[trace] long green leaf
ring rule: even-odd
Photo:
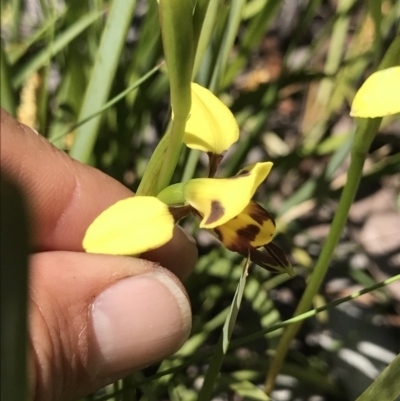
[[[26,356],[27,342],[27,324],[28,238],[26,206],[19,189],[2,176],[1,181],[1,232],[1,250],[0,254],[1,266],[1,371],[1,400],[26,400],[28,386],[26,374],[27,370]]]
[[[125,42],[127,32],[131,21],[134,8],[136,4],[136,0],[114,0],[104,29],[95,63],[88,86],[85,93],[84,99],[79,118],[79,120],[83,120],[97,111],[106,102],[115,74],[121,52]],[[84,163],[88,163],[90,159],[94,145],[96,141],[101,121],[101,115],[90,121],[84,128],[79,128],[76,132],[74,141],[70,151],[70,156]]]
[[[200,401],[207,401],[211,399],[212,392],[219,374],[222,364],[228,348],[242,300],[247,277],[248,274],[249,260],[247,259],[233,299],[230,308],[228,315],[225,321],[223,329],[218,343],[215,348],[208,370],[205,376],[204,381],[197,400]]]
[[[400,395],[400,353],[374,381],[357,399],[356,401],[374,401],[378,400],[393,401]]]
[[[52,57],[59,52],[75,38],[93,23],[97,19],[103,14],[103,11],[95,11],[84,16],[79,20],[55,38],[54,42],[50,43],[19,71],[14,77],[12,81],[14,88],[18,88],[25,80],[29,76],[47,63],[49,59],[49,55]]]
[[[16,115],[16,105],[14,93],[11,83],[10,79],[11,73],[10,68],[7,61],[8,61],[3,48],[3,44],[1,42],[0,47],[1,54],[0,61],[1,68],[0,75],[0,86],[1,84],[0,93],[0,101],[1,99],[0,105],[8,112],[15,117]]]
[[[60,12],[49,18],[30,36],[24,40],[24,42],[16,44],[11,44],[6,50],[8,58],[10,65],[14,65],[27,51],[32,45],[41,39],[47,34],[49,30],[55,29],[55,25],[65,14],[67,7]]]
[[[222,78],[225,72],[228,61],[229,56],[233,46],[239,27],[243,10],[245,4],[245,0],[237,0],[239,1],[232,2],[227,23],[226,29],[224,32],[216,63],[211,80],[209,89],[213,92],[218,91]]]

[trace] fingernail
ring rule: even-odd
[[[108,288],[97,297],[92,306],[92,322],[95,339],[97,343],[96,358],[97,364],[106,365],[98,368],[104,373],[112,374],[145,366],[161,359],[177,350],[188,337],[191,327],[191,314],[189,302],[182,289],[172,276],[165,269],[159,268],[143,274],[123,279]]]

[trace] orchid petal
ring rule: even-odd
[[[350,115],[354,117],[369,118],[375,118],[400,113],[400,66],[397,66],[379,71],[374,73],[368,77],[356,94],[353,101]]]
[[[226,223],[215,228],[214,231],[216,231],[221,241],[225,247],[233,251],[241,253],[246,253],[249,248],[258,248],[267,244],[270,243],[276,230],[274,221],[267,211],[255,202],[251,201],[240,214]]]
[[[134,255],[157,248],[169,241],[173,237],[174,219],[169,211],[168,206],[156,198],[148,196],[136,196],[119,201],[107,209],[97,217],[89,227],[83,241],[83,247],[87,252],[120,255]]]
[[[235,119],[231,111],[209,90],[193,82],[191,88],[192,101],[190,113],[189,117],[187,121],[183,141],[190,148],[199,150],[210,153],[221,155],[225,153],[230,147],[234,143],[239,139],[239,128]]]
[[[247,167],[242,170],[235,176],[227,179],[211,178],[202,178],[190,180],[184,187],[184,198],[202,217],[200,228],[214,228],[227,222],[238,215],[249,203],[259,185],[263,182],[269,173],[272,167],[272,162],[265,162],[255,164]]]

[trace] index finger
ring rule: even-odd
[[[98,170],[80,163],[53,146],[44,138],[28,127],[15,120],[5,111],[1,109],[1,168],[4,173],[10,176],[20,185],[25,193],[31,212],[32,241],[35,251],[58,250],[82,251],[82,240],[88,226],[101,212],[119,200],[132,196],[132,192],[117,181]],[[180,230],[176,229],[172,241],[153,253],[159,262],[168,267],[176,264],[177,259],[187,269],[193,268],[197,252],[194,245]],[[151,252],[148,259],[152,259]]]

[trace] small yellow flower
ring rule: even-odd
[[[167,205],[154,197],[148,196],[136,196],[119,201],[107,209],[97,217],[89,227],[85,235],[83,242],[83,247],[86,252],[120,255],[134,255],[157,248],[169,241],[172,238],[175,221]]]
[[[190,180],[183,189],[183,197],[202,218],[200,227],[213,230],[227,249],[240,253],[245,257],[249,256],[251,261],[270,271],[294,275],[292,266],[281,249],[277,246],[271,243],[273,237],[276,231],[275,222],[266,210],[251,199],[259,185],[265,180],[272,167],[272,162],[255,163],[243,169],[235,176],[227,179],[209,178]]]
[[[190,113],[186,125],[183,141],[190,148],[199,150],[216,155],[223,155],[230,147],[234,143],[239,139],[239,127],[231,111],[209,90],[193,82],[191,88],[192,101]]]

